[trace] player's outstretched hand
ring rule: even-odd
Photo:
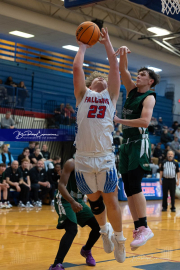
[[[89,45],[81,42],[82,41],[78,41],[76,38],[77,44],[78,42],[79,47],[83,47],[87,49],[88,48],[93,47]]]
[[[100,35],[101,33],[101,39],[98,41],[102,44],[105,44],[110,41],[107,26],[106,28],[102,28],[101,31]]]
[[[123,46],[119,48],[115,53],[116,56],[121,55],[119,56],[124,55],[130,53],[131,53],[131,52],[128,47],[124,46]]]
[[[76,213],[80,212],[83,208],[83,206],[77,202],[75,201],[74,200],[71,204],[71,206],[74,212]]]

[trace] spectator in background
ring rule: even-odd
[[[29,143],[29,148],[28,146],[30,153],[30,155],[34,153],[35,147],[35,142],[31,141]]]
[[[50,151],[49,153],[48,148],[46,144],[44,144],[43,143],[41,152],[44,160],[44,165],[47,172],[48,168],[48,164],[52,162],[52,159],[50,159]]]
[[[18,92],[18,103],[17,105],[21,107],[24,107],[25,101],[28,96],[29,96],[28,91],[25,86],[24,82],[22,81],[18,84],[17,88],[18,87],[21,91]],[[22,91],[23,90],[25,91]]]
[[[7,201],[8,191],[9,186],[6,182],[5,178],[5,174],[4,173],[6,169],[6,164],[2,163],[0,165],[0,209],[5,208],[9,208],[11,207]],[[2,203],[1,195],[1,191],[3,191],[3,201]]]
[[[8,150],[8,146],[5,144],[3,144],[1,148],[2,153],[0,155],[0,163],[4,163],[7,165],[5,166],[10,166],[11,164],[14,160],[13,156],[12,155]]]
[[[177,136],[174,136],[174,140],[171,142],[170,147],[175,153],[175,157],[179,162],[180,160],[180,144]]]
[[[161,134],[161,143],[165,145],[165,146],[172,141],[171,136],[168,132],[168,129],[164,129],[162,133]]]
[[[120,135],[120,131],[117,130],[113,136],[113,141],[114,145],[119,146],[122,144],[123,137],[121,136]]]
[[[42,155],[40,155],[40,149],[38,148],[36,149],[35,149],[34,153],[30,155],[29,159],[30,157],[30,162],[34,165],[36,165],[38,161],[42,159]]]
[[[173,135],[177,129],[179,125],[178,121],[174,121],[172,125],[173,131]]]
[[[17,84],[14,82],[13,81],[12,77],[8,77],[5,83],[5,85],[8,85],[13,87],[17,87]]]
[[[29,161],[30,163],[29,159],[26,159],[26,158],[21,161],[21,166],[19,168],[22,174],[23,179],[22,184],[23,184],[28,187],[26,196],[25,196],[21,198],[22,203],[27,207],[31,207],[32,209],[33,205],[29,202],[31,201],[29,201],[30,197],[31,184],[29,174]]]
[[[163,153],[161,149],[161,143],[158,143],[154,150],[153,157],[159,158],[158,159],[159,161],[157,162],[161,163],[163,157]]]
[[[156,165],[158,165],[159,159],[158,158],[153,156],[154,155],[155,145],[153,144],[151,144],[151,162]]]
[[[24,201],[24,202],[27,200],[29,192],[29,187],[24,184],[23,177],[21,171],[18,167],[18,161],[13,161],[10,167],[6,169],[5,174],[6,180],[10,187],[10,188],[15,190],[20,193],[20,199],[23,201],[19,201],[19,205],[17,206],[24,207],[26,206],[21,202]]]
[[[6,104],[6,103],[8,99],[7,93],[7,89],[3,86],[1,84],[3,83],[1,79],[0,81],[0,105],[5,104]]]
[[[180,126],[178,126],[177,129],[174,134],[178,139],[180,143]]]
[[[30,158],[29,160],[30,153],[29,148],[24,148],[22,154],[21,153],[18,157],[19,166],[20,165],[22,164],[22,160],[24,160],[25,159],[29,161],[30,164]]]
[[[65,114],[65,110],[63,102],[61,105],[60,103],[60,107],[56,108],[54,112],[55,113],[54,117],[56,122],[59,124],[63,124],[64,122]]]
[[[15,123],[13,119],[11,117],[11,112],[9,111],[7,111],[5,117],[4,116],[1,120],[1,128],[4,129],[14,129],[15,127]]]
[[[49,163],[48,167],[49,169],[53,169],[56,163],[60,163],[61,165],[61,157],[57,156],[56,155],[53,159],[53,162]]]
[[[40,188],[41,190],[41,199],[42,201],[49,192],[51,200],[53,200],[54,196],[54,191],[48,179],[47,173],[44,168],[44,162],[41,160],[39,160],[36,165],[36,166],[32,168],[29,172],[29,174],[31,182],[31,188],[34,196],[35,205],[39,207],[41,207],[42,206],[40,200],[39,202],[38,192]]]

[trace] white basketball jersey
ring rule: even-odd
[[[114,130],[113,120],[115,113],[115,109],[110,97],[109,93],[107,89],[99,93],[88,89],[87,90],[82,100],[79,105],[76,109],[76,133],[75,144],[76,148],[79,152],[94,153],[100,154],[102,152],[112,151],[113,138],[112,134]]]

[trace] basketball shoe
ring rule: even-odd
[[[104,250],[106,253],[110,253],[112,252],[114,248],[114,244],[111,239],[111,237],[113,233],[113,229],[110,223],[107,223],[108,227],[108,231],[106,232],[104,232],[100,231],[100,233],[102,237]]]
[[[89,266],[95,266],[96,264],[96,263],[92,255],[91,250],[84,250],[82,246],[82,248],[80,252],[81,255],[86,258],[86,264]]]
[[[125,238],[122,240],[118,241],[115,237],[115,235],[112,235],[111,240],[112,238],[112,242],[113,242],[115,247],[114,254],[115,258],[117,262],[122,263],[125,261],[126,255],[125,244],[126,238]]]
[[[63,264],[58,264],[54,267],[52,267],[53,265],[50,266],[49,270],[64,270],[65,268],[61,265]]]
[[[139,227],[136,231],[138,232],[134,232],[133,230],[133,235],[134,239],[131,243],[130,246],[133,248],[137,248],[144,245],[147,241],[153,237],[154,235],[150,228],[149,227],[147,228],[143,226]]]

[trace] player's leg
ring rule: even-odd
[[[114,252],[115,258],[117,261],[121,263],[124,262],[124,261],[126,257],[125,246],[125,242],[126,238],[123,236],[122,223],[122,216],[118,200],[118,198],[117,193],[118,189],[116,186],[116,190],[113,192],[107,193],[103,193],[103,197],[107,210],[107,215],[110,222],[114,230],[114,235],[111,236],[111,239],[114,244],[115,248]]]
[[[163,196],[162,207],[162,211],[166,211],[167,210],[167,206],[168,192],[168,180],[164,178],[163,179],[162,184]]]
[[[128,179],[129,185],[134,203],[134,207],[136,210],[139,220],[139,225],[138,232],[135,236],[134,240],[131,243],[131,247],[138,247],[143,245],[147,242],[146,241],[153,237],[154,235],[151,230],[147,225],[146,208],[146,200],[142,191],[141,186],[141,182],[144,174],[144,170],[142,169],[140,165],[134,170],[130,170],[128,173]]]
[[[8,189],[6,185],[4,183],[3,188],[3,195],[4,207],[6,208],[10,208],[10,206],[7,202],[8,193]]]
[[[67,254],[70,248],[77,233],[77,224],[71,221],[67,218],[64,222],[62,229],[63,228],[64,228],[66,232],[65,233],[61,239],[59,246],[59,247],[54,263],[49,269],[50,270],[60,270],[64,269],[62,265],[63,262],[65,257]]]
[[[82,248],[80,254],[87,259],[86,260],[87,265],[91,266],[95,266],[96,264],[95,260],[92,255],[91,250],[95,243],[96,243],[100,236],[100,228],[98,223],[96,219],[93,215],[91,209],[83,202],[82,201],[83,210],[78,213],[77,214],[78,225],[85,227],[83,226],[88,225],[91,229],[88,239],[86,243]]]
[[[170,179],[169,182],[169,187],[171,199],[171,212],[175,212],[176,211],[175,204],[175,197],[176,183],[176,179]]]

